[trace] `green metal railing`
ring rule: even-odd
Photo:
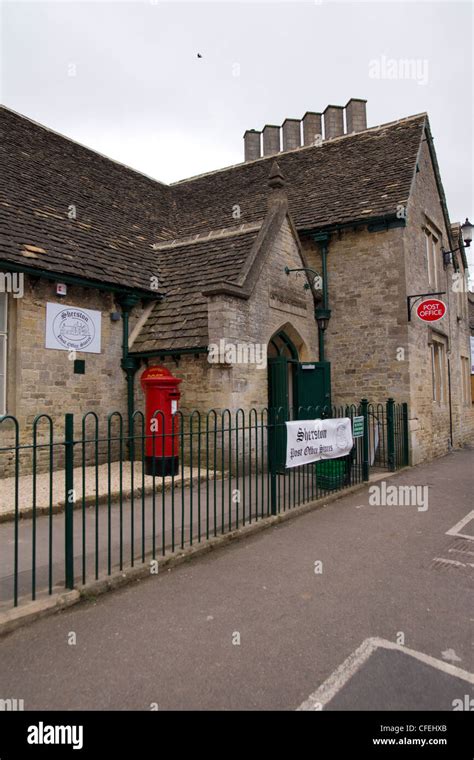
[[[303,407],[288,412],[283,409],[217,410],[176,414],[172,432],[165,434],[163,411],[155,412],[158,433],[148,432],[144,416],[139,410],[133,414],[130,427],[120,412],[113,412],[101,421],[94,411],[77,418],[67,413],[63,422],[43,413],[33,420],[31,442],[21,435],[19,422],[10,415],[0,419],[0,606],[20,603],[109,576],[117,571],[147,562],[315,500],[327,494],[368,480],[372,466],[393,470],[408,464],[408,406],[389,399],[386,404],[372,404],[364,399],[357,404],[335,407]],[[349,456],[287,469],[277,455],[281,441],[286,442],[286,420],[363,416],[364,436],[355,440]],[[179,457],[179,471],[165,475],[166,448],[169,444]],[[147,444],[161,468],[147,476],[145,465]]]

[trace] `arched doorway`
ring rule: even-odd
[[[269,407],[285,410],[285,420],[312,417],[311,410],[331,404],[330,381],[330,362],[302,361],[300,354],[307,355],[302,341],[294,329],[285,325],[271,337],[267,348],[268,364],[268,401]]]
[[[268,396],[269,416],[271,421],[269,443],[270,459],[274,460],[276,468],[283,471],[286,457],[286,421],[297,419],[312,419],[326,414],[331,403],[330,382],[330,362],[301,361],[299,355],[304,344],[300,340],[300,352],[296,345],[296,340],[290,338],[286,326],[274,334],[269,341],[267,352],[268,360]]]
[[[299,357],[298,352],[295,345],[284,331],[279,331],[270,339],[267,351],[269,371],[269,406],[278,409],[283,409],[285,413],[285,419],[293,418],[295,403],[295,372]]]

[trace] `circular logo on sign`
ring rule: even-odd
[[[65,309],[57,314],[53,322],[53,332],[56,339],[63,347],[70,349],[83,350],[89,346],[93,341],[95,336],[95,328],[93,322],[85,313],[80,310],[72,309]]]
[[[348,445],[348,440],[346,434],[346,428],[345,424],[339,424],[336,429],[336,444],[337,448],[341,449],[345,449]]]
[[[446,305],[441,301],[437,299],[428,299],[421,302],[417,307],[417,316],[424,321],[428,321],[428,322],[440,320],[446,314]]]

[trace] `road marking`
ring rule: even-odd
[[[445,563],[456,566],[462,567],[466,567],[466,564],[459,561],[445,558],[435,557],[433,561],[436,562],[440,562]]]
[[[468,554],[474,556],[474,552],[462,549],[451,548],[447,551],[452,552],[454,552],[463,554]]]
[[[365,640],[323,683],[318,689],[314,692],[298,707],[296,711],[319,711],[324,708],[362,666],[376,650],[380,648],[396,650],[408,655],[447,674],[474,684],[474,674],[446,662],[387,640],[376,637],[372,637]]]
[[[474,541],[474,536],[472,535],[460,533],[459,531],[463,529],[465,525],[474,519],[474,510],[469,513],[462,519],[453,527],[446,532],[446,535],[450,535],[469,539]]]

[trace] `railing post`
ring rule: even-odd
[[[404,452],[404,466],[409,466],[409,440],[408,417],[408,403],[404,402],[402,405],[403,432]]]
[[[387,459],[388,469],[393,472],[396,468],[395,453],[395,438],[394,415],[394,409],[395,403],[393,398],[388,398],[386,404],[387,430]]]
[[[362,472],[363,481],[369,481],[369,428],[368,405],[369,404],[368,399],[364,398],[360,401],[361,415],[364,419],[363,428],[364,426],[363,439],[363,449]]]
[[[277,410],[273,408],[270,408],[269,421],[270,423],[268,432],[270,437],[269,456],[270,478],[270,507],[271,515],[277,515],[277,489],[276,485],[277,473],[277,466],[276,462],[277,456]]]
[[[74,415],[69,413],[65,415],[65,521],[65,587],[69,589],[74,589],[74,552],[73,529],[73,515],[75,498],[74,487]]]

